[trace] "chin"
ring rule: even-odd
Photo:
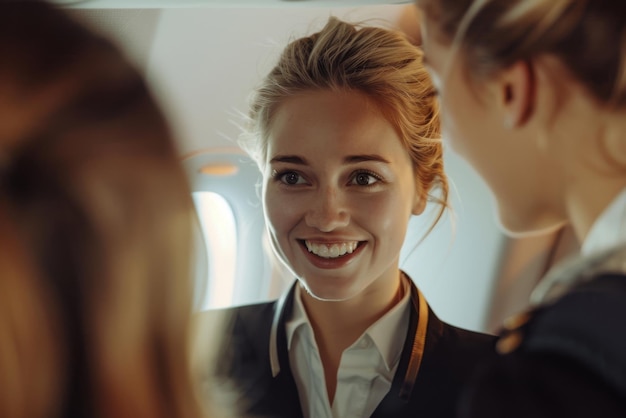
[[[314,298],[321,301],[330,302],[339,302],[343,301],[348,300],[355,296],[358,293],[356,291],[352,291],[345,289],[339,289],[335,286],[331,287],[327,286],[311,286],[303,280],[300,281],[305,291]]]

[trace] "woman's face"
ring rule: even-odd
[[[263,199],[268,229],[274,249],[314,297],[326,300],[346,300],[359,294],[397,287],[399,255],[411,213],[421,213],[424,203],[419,196],[410,158],[393,126],[384,118],[375,103],[359,92],[322,90],[305,92],[287,99],[280,105],[274,115],[269,133],[266,166],[264,174]]]
[[[551,199],[550,166],[537,147],[537,141],[532,127],[514,130],[507,126],[507,116],[503,106],[504,89],[501,80],[496,77],[480,81],[470,78],[463,57],[460,53],[453,54],[451,47],[442,43],[436,33],[436,23],[425,17],[421,23],[425,62],[439,96],[443,139],[460,155],[469,162],[485,181],[492,191],[497,202],[500,224],[507,233],[516,234],[548,229],[562,223],[551,214],[546,202]]]

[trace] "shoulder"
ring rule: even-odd
[[[239,374],[251,373],[253,369],[269,364],[269,356],[268,352],[269,342],[276,301],[260,303],[205,311],[196,315],[196,327],[199,333],[203,332],[214,335],[213,343],[216,347],[216,372],[218,376],[238,379]],[[218,328],[220,333],[214,332]]]
[[[518,350],[523,353],[557,355],[572,360],[622,388],[626,396],[626,333],[622,332],[626,327],[626,276],[619,274],[601,274],[590,281],[577,286],[556,301],[527,313],[518,321],[506,326],[498,345],[503,354]]]
[[[441,321],[435,314],[430,311],[428,328],[425,343],[424,354],[411,399],[411,404],[417,408],[426,409],[428,416],[452,416],[455,406],[462,391],[478,365],[496,356],[495,347],[496,336],[460,328]]]
[[[222,329],[223,337],[225,341],[233,338],[240,339],[252,339],[256,340],[268,338],[276,306],[276,301],[259,303],[205,311],[197,314],[198,322],[205,327],[218,327]]]
[[[444,323],[444,333],[451,342],[461,344],[467,347],[483,347],[487,346],[494,349],[497,337],[494,335],[482,332],[474,331],[465,329]]]
[[[432,310],[428,313],[430,314],[428,337],[436,341],[440,349],[447,349],[457,351],[478,352],[476,353],[484,352],[495,353],[495,344],[497,340],[497,336],[490,334],[466,329],[449,324],[443,321],[436,316]]]
[[[622,331],[626,326],[626,276],[619,274],[600,274],[590,281],[573,288],[556,301],[517,316],[507,321],[496,347],[501,355],[480,368],[467,392],[461,409],[463,417],[485,417],[506,415],[512,417],[532,416],[537,417],[560,416],[576,417],[581,416],[626,416],[626,336]]]
[[[487,361],[496,356],[495,345],[497,338],[489,334],[468,330],[454,326],[442,321],[431,311],[426,339],[426,344],[422,369],[425,375],[430,375],[429,380],[444,380],[446,386],[460,385],[472,374],[477,364]]]
[[[245,324],[258,325],[268,320],[271,321],[275,310],[276,301],[270,301],[253,304],[230,307],[226,308],[205,310],[194,315],[195,321],[206,326],[212,326],[215,324],[225,323],[232,324]]]
[[[595,417],[626,417],[626,407],[623,397],[594,373],[580,366],[577,362],[554,353],[533,353],[517,352],[512,354],[499,357],[496,361],[480,365],[471,379],[459,402],[458,417],[463,418],[475,418],[506,417],[510,418]]]
[[[261,358],[263,354],[254,354],[263,350],[268,341],[274,302],[265,302],[256,304],[209,310],[193,313],[191,325],[191,342],[193,367],[203,376],[210,374],[227,376],[237,365],[243,359],[251,357]]]

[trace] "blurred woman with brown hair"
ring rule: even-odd
[[[477,169],[495,195],[501,225],[509,234],[525,234],[553,230],[569,223],[582,246],[581,254],[551,269],[533,294],[531,310],[507,321],[497,347],[502,356],[478,376],[462,407],[462,416],[553,417],[626,416],[626,284],[626,3],[620,0],[416,0],[424,15],[422,23],[423,46],[429,69],[439,93],[444,138]]]
[[[97,417],[165,417],[194,418],[203,416],[190,375],[188,329],[191,312],[190,239],[193,208],[190,193],[168,126],[140,75],[113,45],[67,17],[62,11],[38,1],[0,1],[0,257],[0,416],[18,418],[86,416]]]

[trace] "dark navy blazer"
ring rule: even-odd
[[[478,363],[495,355],[494,347],[495,337],[458,328],[442,322],[427,305],[411,281],[411,305],[409,326],[398,368],[390,389],[371,417],[391,417],[450,418],[454,416],[457,402],[462,387]],[[230,320],[220,353],[217,373],[218,381],[231,385],[238,397],[237,404],[244,416],[297,418],[302,416],[297,387],[290,369],[285,328],[286,319],[291,315],[295,286],[278,301],[219,310],[220,315],[227,314]],[[419,310],[428,320],[424,323],[425,345],[420,361],[415,360],[420,351],[415,336],[418,331]],[[279,369],[277,374],[271,360],[271,342],[275,336],[274,348]]]

